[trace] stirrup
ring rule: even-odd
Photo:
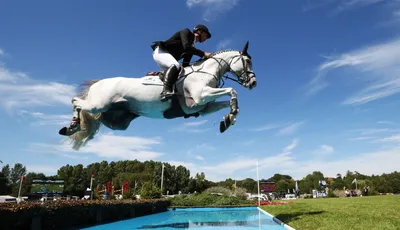
[[[160,100],[162,101],[166,101],[174,96],[174,92],[173,91],[171,92],[162,92],[160,96],[161,97]]]

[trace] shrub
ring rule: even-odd
[[[236,191],[236,195],[235,196],[240,199],[242,200],[246,200],[247,198],[246,189],[241,187],[237,187]]]
[[[233,195],[232,191],[229,189],[224,187],[218,186],[213,186],[215,187],[211,187],[205,190],[204,193],[218,193],[226,196],[230,196]]]
[[[146,182],[143,184],[143,188],[140,194],[140,198],[143,199],[152,199],[161,198],[162,196],[161,190],[153,185],[151,182]]]
[[[114,221],[166,211],[170,203],[165,199],[155,199],[153,200],[68,200],[63,200],[44,202],[25,201],[18,204],[12,203],[0,203],[0,217],[1,229],[77,229],[107,222]],[[38,222],[41,228],[37,226]]]
[[[215,194],[220,194],[226,196],[234,196],[240,199],[245,200],[247,199],[246,189],[239,187],[236,188],[236,192],[235,190],[231,190],[227,188],[220,186],[213,186],[215,187],[211,187],[205,190],[204,193]]]
[[[329,189],[327,196],[327,197],[332,198],[337,198],[338,197],[332,189]]]
[[[244,200],[234,196],[230,196],[213,194],[206,192],[200,194],[194,195],[180,195],[169,199],[171,206],[190,207],[203,207],[228,206],[237,205],[244,206],[242,205],[248,206],[255,205],[254,203],[247,200]]]

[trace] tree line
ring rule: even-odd
[[[60,179],[64,180],[64,195],[82,196],[87,187],[89,189],[91,177],[94,176],[93,189],[104,189],[106,183],[111,181],[115,189],[121,189],[124,182],[129,182],[128,187],[133,191],[139,191],[146,183],[150,183],[155,187],[160,188],[161,184],[162,164],[164,164],[163,194],[170,194],[202,192],[208,188],[215,186],[225,187],[230,189],[235,186],[243,188],[250,193],[257,193],[257,181],[249,177],[243,180],[236,180],[229,178],[223,181],[213,182],[206,179],[206,175],[202,172],[191,176],[190,170],[181,165],[176,166],[161,162],[151,161],[123,160],[125,161],[103,161],[90,164],[85,167],[81,164],[73,165],[68,164],[59,168],[56,175],[47,176],[41,173],[28,172],[24,165],[17,163],[12,167],[8,164],[4,165],[0,174],[0,194],[10,194],[16,196],[18,192],[21,176],[25,176],[22,184],[21,195],[26,196],[30,194],[32,179]],[[351,183],[356,177],[357,181],[357,187],[361,189],[368,186],[371,193],[400,193],[400,172],[395,171],[391,173],[379,175],[364,175],[358,172],[347,171],[346,175],[337,174],[336,177],[325,177],[320,171],[315,171],[298,181],[298,186],[301,194],[311,194],[313,189],[321,190],[320,181],[323,180],[328,184],[326,186],[332,190],[355,189],[355,183]],[[295,181],[290,175],[274,174],[272,177],[261,180],[275,182],[276,192],[281,193],[286,193],[295,189]]]

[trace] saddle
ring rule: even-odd
[[[161,81],[164,81],[165,75],[165,71],[150,71],[152,72],[148,72],[147,71],[146,76],[157,76],[159,77]]]
[[[175,95],[170,99],[172,103],[171,108],[165,111],[163,116],[167,119],[173,119],[179,117],[183,117],[186,119],[191,117],[195,117],[196,118],[200,115],[199,113],[189,114],[185,114],[180,105],[178,95]],[[151,71],[146,73],[146,76],[158,76],[161,81],[164,81],[165,75],[165,71]],[[177,92],[176,84],[175,83],[173,87],[176,94]],[[178,79],[181,77],[179,75]]]

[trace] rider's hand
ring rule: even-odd
[[[205,52],[204,55],[205,57],[209,58],[213,56],[212,53]]]

